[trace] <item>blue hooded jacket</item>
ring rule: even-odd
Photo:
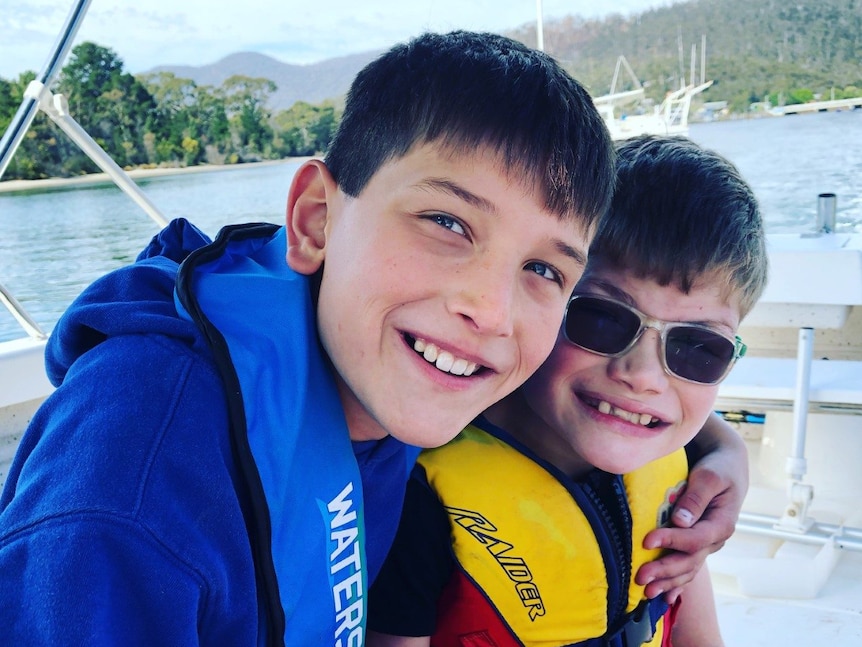
[[[356,644],[364,627],[364,596],[390,545],[397,523],[406,479],[417,451],[393,439],[350,444],[325,355],[319,349],[307,279],[286,267],[284,230],[268,224],[225,228],[214,243],[188,223],[179,219],[154,238],[135,264],[106,275],[82,293],[56,326],[45,353],[48,375],[57,388],[34,417],[21,442],[0,500],[0,641],[4,644],[173,645]]]

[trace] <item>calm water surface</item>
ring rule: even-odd
[[[699,124],[690,126],[690,138],[723,154],[736,164],[754,189],[770,232],[802,232],[814,229],[818,193],[835,193],[837,197],[837,230],[842,231],[862,231],[862,110]]]
[[[41,326],[47,331],[82,288],[104,273],[131,262],[158,230],[158,226],[121,191],[111,185],[94,188],[66,189],[24,194],[0,194],[0,280]],[[223,225],[242,222],[283,222],[287,191],[299,162],[286,162],[280,164],[248,167],[143,180],[138,182],[166,218],[185,217],[213,237]],[[4,308],[0,307],[0,341],[21,337],[20,327]]]
[[[50,331],[58,317],[82,288],[103,273],[130,262],[157,231],[157,226],[114,186],[0,195],[0,279],[42,327]],[[818,193],[837,193],[838,230],[862,230],[862,110],[853,111],[699,124],[691,126],[690,135],[694,140],[729,157],[755,189],[770,232],[800,232],[813,230]],[[282,222],[289,184],[299,162],[283,163],[142,180],[140,184],[167,218],[186,217],[212,236],[225,224],[257,221]],[[21,337],[21,327],[0,307],[0,341]]]

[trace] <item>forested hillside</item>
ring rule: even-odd
[[[63,67],[54,91],[67,97],[70,113],[97,143],[103,147],[120,166],[189,166],[201,164],[228,164],[314,154],[325,150],[336,128],[340,114],[334,103],[327,101],[315,106],[298,100],[289,110],[271,111],[267,101],[276,88],[275,83],[267,78],[234,74],[215,87],[164,72],[134,76],[124,71],[124,65],[113,50],[90,42],[85,42],[73,48],[68,63]],[[71,176],[98,171],[96,165],[44,115],[39,113],[2,179],[33,179]],[[29,71],[13,82],[0,79],[0,132],[8,126],[34,73]]]
[[[728,102],[735,113],[745,113],[753,102],[798,103],[820,96],[840,98],[862,96],[862,0],[692,0],[630,16],[613,15],[602,20],[587,20],[574,16],[544,22],[544,47],[596,95],[607,94],[618,56],[625,55],[652,98],[658,100],[692,74],[692,46],[698,48],[694,67],[699,77],[702,42],[706,43],[706,78],[715,82],[698,100]],[[221,164],[324,152],[338,123],[340,103],[354,71],[346,72],[345,65],[356,66],[357,56],[318,63],[312,75],[316,88],[330,88],[332,100],[304,97],[288,108],[274,102],[279,89],[272,76],[285,83],[288,65],[261,56],[227,57],[233,67],[220,69],[218,63],[202,68],[167,67],[153,73],[132,76],[110,46],[85,42],[74,49],[54,89],[68,97],[72,115],[122,166]],[[38,116],[3,179],[67,176],[96,171],[96,167],[43,115]],[[0,79],[0,132],[5,131],[34,72],[13,80]],[[536,45],[535,24],[527,24],[508,33],[530,45]],[[237,69],[240,60],[266,60],[262,69]]]
[[[697,47],[697,72],[699,76],[702,37],[706,37],[706,77],[716,82],[703,96],[704,100],[728,100],[735,112],[745,111],[751,102],[768,99],[790,103],[817,93],[827,95],[834,89],[839,96],[860,96],[862,88],[862,0],[693,0],[627,17],[612,16],[600,21],[587,21],[576,17],[544,22],[545,49],[559,60],[596,95],[608,92],[617,56],[625,55],[653,98],[660,99],[666,91],[679,87],[680,74],[689,77],[692,44]],[[535,44],[535,26],[528,25],[511,34],[530,44]]]

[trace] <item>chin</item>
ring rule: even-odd
[[[614,474],[624,474],[629,473],[639,468],[648,463],[650,459],[645,459],[640,456],[638,460],[634,460],[631,456],[620,457],[618,458],[614,457],[609,460],[606,455],[590,462],[593,466],[603,471]]]
[[[461,426],[451,434],[441,434],[439,427],[425,433],[421,430],[417,430],[414,426],[402,433],[398,432],[390,434],[404,443],[418,447],[427,449],[439,447],[451,441],[467,424]]]

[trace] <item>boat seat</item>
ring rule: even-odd
[[[785,407],[792,405],[796,392],[797,358],[745,357],[739,361],[719,388],[717,409],[722,410],[744,406],[766,405],[770,403]],[[819,409],[862,408],[862,361],[817,359],[811,362],[809,389],[809,403]]]
[[[783,234],[772,234],[767,237],[770,277],[763,294],[744,322],[745,326],[769,328],[792,328],[809,327],[817,329],[839,329],[844,326],[853,307],[862,305],[862,236],[846,234],[830,234],[814,236]]]
[[[796,358],[758,357],[747,356],[741,359],[720,387],[716,409],[725,411],[743,408],[791,408],[797,393],[797,357],[811,358],[807,403],[814,409],[862,411],[862,361],[813,359],[813,338],[802,333],[806,330],[843,328],[853,308],[862,306],[862,236],[847,234],[771,234],[767,239],[771,277],[761,298],[744,322],[745,326],[761,328],[796,328],[801,332]]]
[[[54,389],[45,374],[43,357],[46,343],[44,339],[23,338],[0,343],[0,356],[4,369],[0,376],[0,409],[14,404],[47,397]]]

